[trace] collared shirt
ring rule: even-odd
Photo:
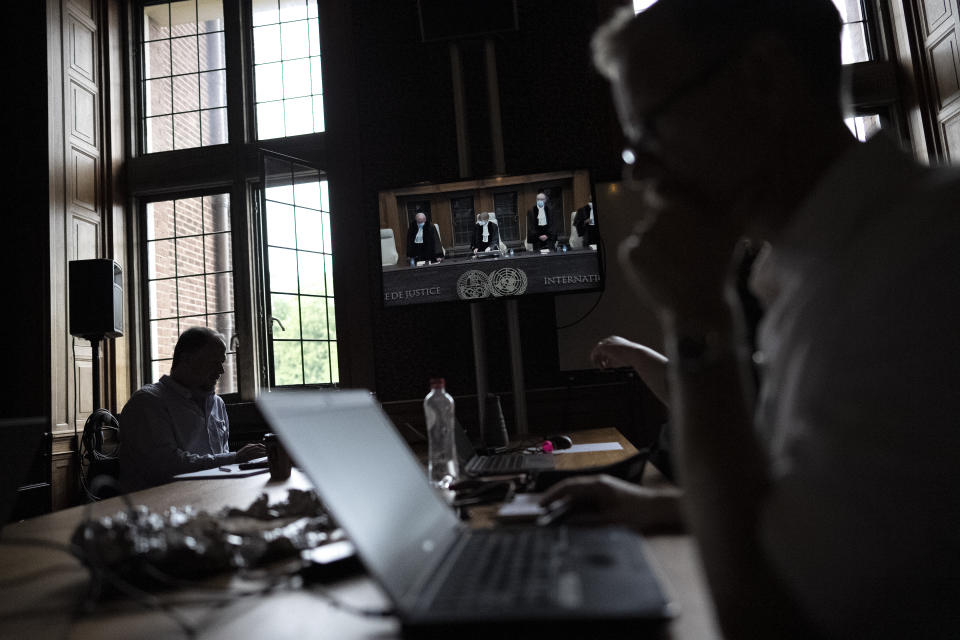
[[[134,491],[166,482],[174,475],[236,462],[236,455],[228,449],[229,429],[228,417],[223,399],[213,393],[197,398],[185,387],[169,376],[164,375],[157,383],[145,385],[130,397],[120,416],[120,482],[125,491]]]
[[[958,620],[956,606],[960,599],[960,375],[960,176],[955,172],[921,167],[905,156],[886,137],[879,136],[847,153],[824,175],[757,275],[775,294],[759,329],[763,381],[755,421],[769,452],[773,483],[760,524],[760,542],[778,577],[824,636],[840,638],[955,637]]]

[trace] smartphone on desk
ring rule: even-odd
[[[269,468],[269,463],[267,457],[262,457],[241,463],[240,462],[238,466],[239,470],[260,469],[264,469]]]

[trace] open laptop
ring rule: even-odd
[[[371,395],[362,391],[273,391],[257,400],[260,410],[303,471],[311,478],[327,508],[354,544],[362,562],[392,600],[407,637],[429,637],[454,632],[459,637],[615,637],[621,634],[633,638],[660,631],[673,610],[645,557],[641,536],[622,528],[511,527],[496,529],[469,529],[429,484],[424,470]]]
[[[461,471],[472,476],[481,476],[523,473],[533,471],[541,471],[554,469],[554,463],[553,454],[543,453],[524,454],[520,453],[508,453],[493,455],[478,455],[465,430],[457,421],[454,428],[455,434],[455,443]]]

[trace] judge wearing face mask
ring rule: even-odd
[[[592,198],[586,205],[578,209],[574,218],[573,224],[583,241],[584,245],[594,245],[599,243],[599,235],[593,208]]]
[[[417,211],[414,222],[409,227],[407,238],[407,258],[420,262],[442,261],[443,253],[442,245],[436,227],[428,223],[425,214]]]
[[[497,223],[490,220],[490,214],[487,212],[481,212],[479,216],[473,232],[471,247],[475,254],[482,251],[495,251],[499,250],[499,231]]]
[[[532,246],[533,250],[538,251],[542,249],[553,249],[556,243],[555,215],[547,203],[547,195],[542,191],[537,194],[537,203],[527,211],[527,240]]]

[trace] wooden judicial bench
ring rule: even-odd
[[[597,251],[587,248],[544,253],[529,251],[520,251],[512,255],[487,258],[459,257],[413,267],[403,262],[397,265],[383,267],[383,293],[385,306],[464,300],[474,300],[491,297],[565,292],[596,289],[602,284]]]
[[[186,633],[169,615],[125,598],[99,602],[91,612],[76,611],[89,585],[89,573],[74,556],[43,544],[66,545],[78,524],[86,517],[112,516],[126,508],[122,498],[113,498],[85,507],[75,507],[6,526],[0,534],[0,637],[33,640],[52,638],[184,638]],[[228,574],[203,582],[203,589],[193,586],[155,594],[189,624],[197,628],[199,638],[250,639],[314,638],[383,640],[400,637],[400,625],[396,618],[365,617],[331,604],[330,598],[357,607],[382,611],[390,604],[372,579],[361,573],[327,584],[321,593],[310,588],[281,590],[239,598],[219,607],[211,604],[211,596],[226,596],[236,578]],[[684,534],[647,536],[649,552],[665,579],[668,592],[680,605],[680,615],[669,624],[668,638],[706,640],[720,637],[692,539]],[[268,473],[243,478],[179,481],[131,494],[132,502],[160,512],[169,507],[189,505],[213,513],[226,506],[246,507],[263,491],[273,500],[283,500],[289,488],[311,488],[309,480],[295,468],[286,482],[271,482]],[[556,454],[557,469],[572,469],[611,464],[637,452],[635,448],[613,428],[571,433],[574,444],[618,441],[623,450]]]

